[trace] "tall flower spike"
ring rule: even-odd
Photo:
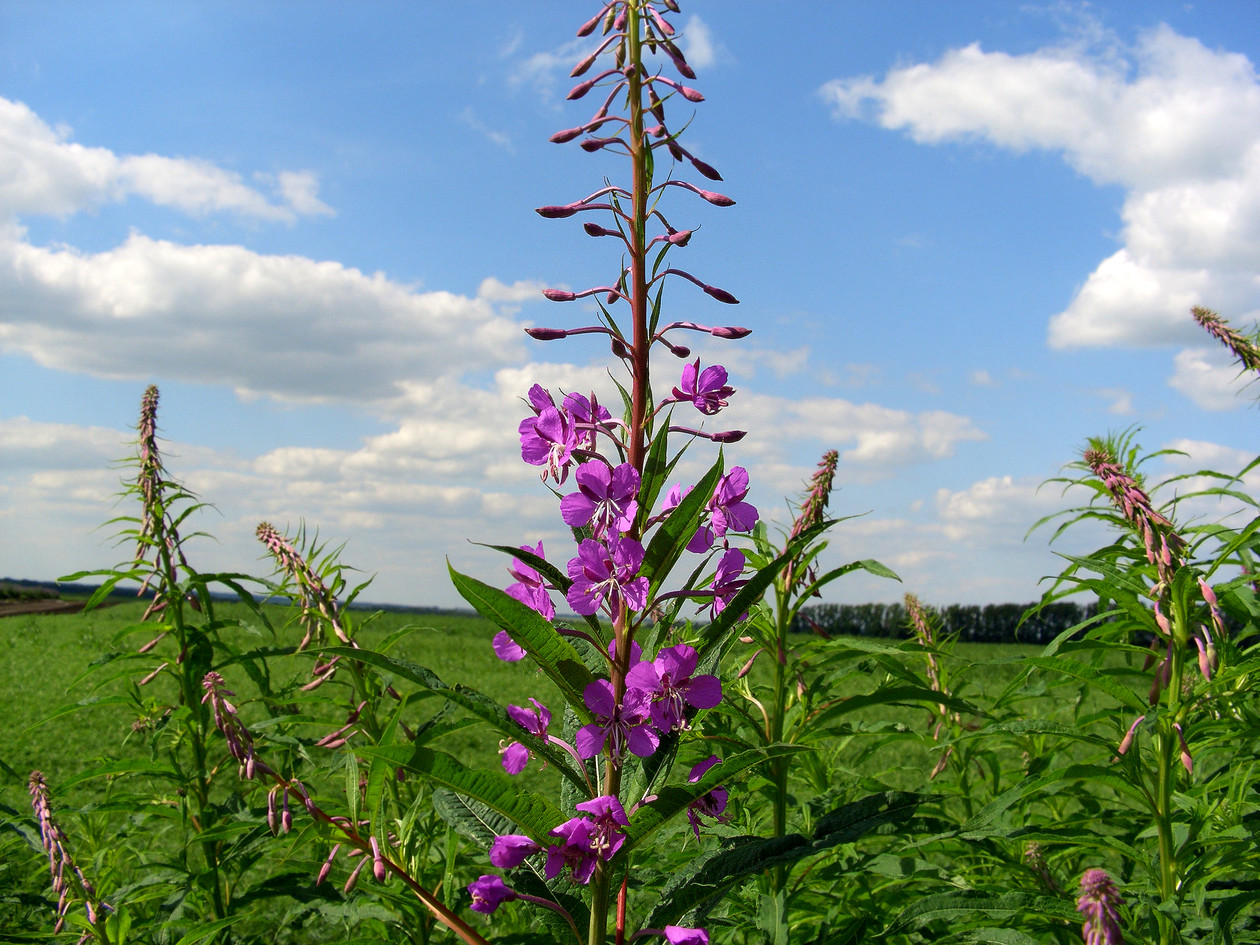
[[[58,897],[54,932],[61,932],[71,900],[70,882],[74,882],[82,896],[88,921],[93,924],[97,923],[101,909],[110,910],[110,906],[99,898],[93,885],[85,876],[76,864],[66,848],[67,839],[61,828],[53,818],[49,802],[47,784],[41,772],[31,771],[28,786],[34,812],[39,826],[42,843],[48,856],[53,888]]]
[[[1192,309],[1193,319],[1211,335],[1231,352],[1242,367],[1246,370],[1260,373],[1260,349],[1255,342],[1229,326],[1216,312],[1197,306]]]
[[[1091,868],[1083,874],[1080,885],[1081,893],[1077,901],[1077,911],[1085,916],[1082,933],[1086,945],[1124,945],[1117,910],[1123,902],[1113,881],[1103,869]]]
[[[1150,498],[1134,477],[1125,470],[1103,445],[1095,443],[1083,453],[1084,462],[1102,482],[1123,515],[1133,526],[1143,541],[1148,561],[1155,566],[1162,586],[1170,586],[1175,569],[1182,564],[1181,555],[1186,546],[1185,540],[1177,533],[1172,522],[1153,508]]]

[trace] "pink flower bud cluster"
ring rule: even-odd
[[[75,863],[67,848],[67,839],[61,828],[53,818],[48,796],[47,784],[41,772],[32,770],[28,785],[34,814],[38,823],[43,846],[48,856],[53,891],[58,897],[54,933],[59,933],[63,928],[72,896],[72,881],[81,894],[88,922],[95,926],[104,911],[109,911],[113,908],[100,899],[93,885]]]
[[[1229,327],[1227,323],[1215,312],[1203,307],[1195,306],[1192,310],[1192,315],[1196,323],[1230,351],[1245,370],[1260,372],[1260,349],[1254,340]]]
[[[1095,446],[1085,451],[1083,458],[1093,473],[1101,480],[1118,508],[1139,534],[1144,544],[1148,561],[1157,568],[1160,588],[1170,586],[1174,572],[1182,563],[1181,556],[1186,547],[1186,542],[1176,531],[1172,522],[1153,508],[1150,497],[1105,448]]]

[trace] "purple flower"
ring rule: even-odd
[[[573,581],[565,597],[576,613],[586,616],[593,615],[607,599],[609,612],[616,609],[623,599],[630,610],[642,610],[646,605],[649,584],[647,578],[636,576],[645,554],[642,545],[634,539],[613,537],[609,539],[606,545],[592,539],[584,539],[578,548],[578,556],[568,562],[568,575]]]
[[[580,491],[563,497],[560,505],[563,521],[572,527],[581,527],[590,523],[595,539],[603,539],[611,530],[616,536],[631,530],[638,508],[636,497],[640,483],[639,474],[631,464],[623,464],[611,469],[602,461],[592,460],[579,465],[573,475]]]
[[[664,935],[669,945],[709,945],[709,937],[706,930],[667,925],[664,929]]]
[[[721,701],[721,688],[718,678],[709,674],[692,678],[698,662],[698,654],[691,646],[680,645],[661,650],[652,662],[640,662],[630,669],[626,678],[627,687],[645,690],[653,697],[650,710],[653,723],[663,732],[684,728],[686,704],[698,709],[712,708]]]
[[[502,661],[514,662],[523,659],[526,654],[526,650],[514,641],[506,631],[499,631],[493,639],[492,644],[495,653]]]
[[[629,823],[623,807],[616,796],[606,795],[575,805],[577,810],[594,815],[591,837],[592,848],[606,861],[612,858],[624,842],[625,838],[622,828],[627,827]]]
[[[503,869],[511,869],[521,864],[529,856],[541,850],[540,846],[527,836],[521,835],[504,835],[495,837],[489,852],[489,859],[494,866]]]
[[[608,680],[598,679],[589,684],[584,691],[584,702],[597,721],[581,727],[576,736],[575,747],[580,758],[591,758],[599,754],[611,739],[610,755],[613,759],[620,758],[626,746],[634,754],[640,757],[650,756],[660,743],[658,737],[649,724],[651,694],[636,688],[627,688],[622,704],[618,706],[615,702],[612,685]],[[641,662],[638,666],[651,666]]]
[[[467,889],[472,898],[471,909],[486,914],[492,914],[502,902],[511,901],[517,898],[517,894],[505,885],[501,877],[494,875],[484,875],[468,885]]]
[[[700,835],[701,817],[706,816],[724,824],[729,819],[723,815],[729,798],[728,790],[723,787],[715,787],[708,793],[692,801],[688,806],[687,817],[698,840]],[[688,779],[690,783],[697,783],[708,770],[719,762],[717,755],[712,755],[692,768]]]
[[[690,401],[704,415],[713,415],[728,404],[727,398],[735,392],[733,388],[726,385],[728,374],[723,366],[713,365],[701,371],[699,358],[693,363],[687,364],[683,369],[679,386],[672,389],[673,397],[680,401]]]
[[[538,572],[519,560],[513,559],[514,563],[508,567],[509,573],[518,581],[505,589],[508,595],[525,604],[548,620],[554,619],[555,609],[548,592],[547,586]],[[530,552],[541,558],[545,557],[541,540],[536,547],[521,546],[522,550]]]
[[[576,446],[576,433],[571,419],[553,406],[547,406],[535,417],[526,417],[519,425],[522,459],[528,464],[545,467],[543,479],[550,475],[559,485],[567,479],[569,467],[572,463],[572,451]]]
[[[728,530],[743,532],[751,531],[757,523],[758,513],[756,508],[744,500],[749,491],[749,477],[745,468],[737,466],[721,478],[709,505],[711,512],[711,527],[716,537],[723,538]]]
[[[577,445],[578,449],[595,450],[596,428],[612,421],[611,413],[594,399],[575,393],[567,394],[562,405],[573,419],[576,431]]]
[[[740,579],[746,563],[745,554],[737,549],[728,549],[719,560],[712,585],[713,599],[710,608],[711,619],[717,617],[740,589],[746,584],[748,580]]]
[[[551,712],[531,696],[530,700],[536,708],[532,710],[512,705],[507,706],[507,714],[531,734],[544,740],[548,737],[547,728],[551,719]],[[519,774],[526,766],[530,757],[530,751],[526,746],[518,742],[513,742],[503,749],[502,765],[511,775]]]
[[[1077,902],[1077,911],[1082,913],[1085,917],[1082,933],[1086,945],[1122,945],[1123,941],[1116,907],[1123,902],[1112,880],[1104,870],[1092,867],[1083,874],[1080,885],[1081,894]]]
[[[563,839],[563,843],[549,845],[547,861],[544,872],[547,879],[554,879],[567,867],[572,869],[574,880],[582,885],[588,883],[598,860],[591,844],[594,825],[588,818],[572,818],[551,831],[548,835]]]

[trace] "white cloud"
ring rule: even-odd
[[[981,140],[1018,152],[1039,148],[1060,152],[1067,163],[1099,184],[1120,184],[1124,189],[1122,248],[1096,266],[1065,310],[1050,320],[1049,340],[1052,347],[1191,343],[1196,331],[1188,315],[1191,305],[1207,304],[1235,320],[1260,311],[1260,86],[1253,64],[1243,55],[1205,48],[1201,42],[1162,26],[1143,34],[1129,51],[1096,29],[1093,46],[1076,42],[1019,55],[985,51],[977,44],[949,51],[936,62],[894,68],[880,81],[868,76],[831,81],[820,90],[837,117],[871,117],[887,128],[904,130],[918,143]]]
[[[470,105],[462,111],[459,116],[460,121],[473,130],[483,135],[492,143],[510,153],[515,153],[515,149],[510,135],[504,132],[494,130],[487,126],[476,114]]]
[[[0,98],[0,219],[11,220],[29,214],[64,216],[107,202],[120,201],[133,195],[189,213],[231,212],[240,216],[264,220],[291,221],[298,215],[331,213],[331,209],[317,199],[317,179],[309,172],[283,172],[275,178],[284,205],[272,204],[263,194],[243,183],[240,176],[201,159],[175,158],[152,154],[120,156],[103,147],[87,147],[69,140],[69,131],[52,129],[25,104]]]
[[[1258,391],[1251,386],[1255,381],[1248,374],[1240,375],[1238,364],[1232,362],[1223,349],[1209,348],[1188,348],[1177,353],[1174,360],[1174,372],[1168,384],[1187,396],[1203,409],[1217,411],[1234,409],[1251,404]]]
[[[0,349],[24,353],[45,366],[103,377],[146,379],[157,371],[186,380],[227,384],[242,392],[306,401],[379,401],[400,395],[403,379],[418,376],[438,378],[520,357],[521,327],[485,300],[439,291],[421,293],[377,273],[369,275],[335,262],[319,262],[304,257],[260,255],[240,246],[185,246],[133,234],[118,248],[97,254],[32,246],[12,231],[0,234]]]
[[[716,419],[722,421],[712,429],[738,428],[754,431],[740,445],[741,451],[757,455],[759,462],[780,459],[787,443],[812,442],[839,449],[842,462],[866,468],[867,472],[885,476],[901,465],[941,459],[952,456],[960,443],[982,441],[988,437],[965,417],[943,411],[926,411],[915,414],[870,403],[858,404],[840,398],[806,397],[791,399],[749,392]]]
[[[691,15],[681,29],[680,47],[687,61],[694,69],[705,69],[713,67],[717,61],[719,47],[715,44],[711,30],[698,16]]]
[[[1131,391],[1121,388],[1103,388],[1096,391],[1099,396],[1110,401],[1107,412],[1118,415],[1128,415],[1133,413],[1133,396]]]

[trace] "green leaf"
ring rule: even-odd
[[[534,840],[544,845],[551,843],[547,833],[565,819],[555,804],[540,794],[522,791],[514,779],[497,771],[468,768],[450,755],[424,747],[395,746],[384,748],[361,749],[364,755],[375,757],[383,757],[435,783],[484,805],[517,825]]]
[[[845,698],[817,715],[810,723],[811,729],[824,727],[841,715],[875,705],[913,705],[926,704],[930,706],[943,705],[952,710],[971,715],[984,716],[984,712],[975,706],[950,694],[920,686],[897,686],[878,689],[868,694]]]
[[[669,514],[654,533],[646,549],[640,573],[648,577],[650,585],[649,599],[654,597],[697,530],[705,507],[712,495],[723,472],[723,459],[720,453],[717,461]]]
[[[802,748],[789,745],[773,745],[766,748],[746,751],[725,760],[709,769],[699,781],[691,784],[666,786],[659,790],[656,799],[642,806],[635,814],[625,832],[627,838],[617,856],[624,857],[671,820],[684,812],[691,802],[725,783],[730,783],[749,769],[772,759],[800,752]]]
[[[1040,657],[1028,657],[1025,662],[1029,665],[1083,680],[1109,694],[1139,714],[1143,714],[1148,710],[1147,702],[1135,692],[1119,684],[1110,676],[1089,665],[1057,654],[1054,658]]]
[[[885,935],[907,931],[921,926],[930,920],[970,917],[978,913],[1000,916],[1012,916],[1024,912],[1032,912],[1075,921],[1078,917],[1069,900],[1025,893],[1009,893],[997,894],[975,889],[965,889],[921,898],[905,909],[885,931]]]
[[[120,774],[134,774],[167,779],[178,782],[182,780],[182,776],[169,766],[147,759],[130,759],[100,765],[64,780],[59,787],[62,792],[79,784],[96,778]]]
[[[644,924],[656,928],[674,923],[688,913],[715,901],[729,888],[744,877],[761,873],[777,865],[792,863],[842,843],[852,842],[873,831],[885,831],[905,823],[924,799],[922,795],[899,792],[884,792],[843,805],[823,816],[812,839],[796,834],[772,838],[740,837],[726,843],[724,848],[701,855],[681,870],[676,871],[662,890],[660,900]]]
[[[244,915],[234,915],[229,917],[204,924],[195,927],[181,938],[175,945],[192,945],[210,938],[223,929],[228,927],[243,919]]]
[[[462,686],[450,687],[428,668],[405,660],[362,648],[329,647],[321,651],[327,655],[338,655],[369,664],[415,683],[446,700],[467,710],[513,740],[526,744],[530,751],[542,757],[582,791],[588,791],[585,777],[577,770],[568,754],[549,743],[530,736],[519,724],[508,715],[505,708],[477,690]]]
[[[544,672],[554,681],[571,705],[584,717],[590,718],[583,699],[583,691],[595,678],[572,645],[560,635],[550,623],[532,609],[499,590],[458,572],[448,565],[452,581],[460,594],[478,612],[506,632],[516,643],[524,648]]]

